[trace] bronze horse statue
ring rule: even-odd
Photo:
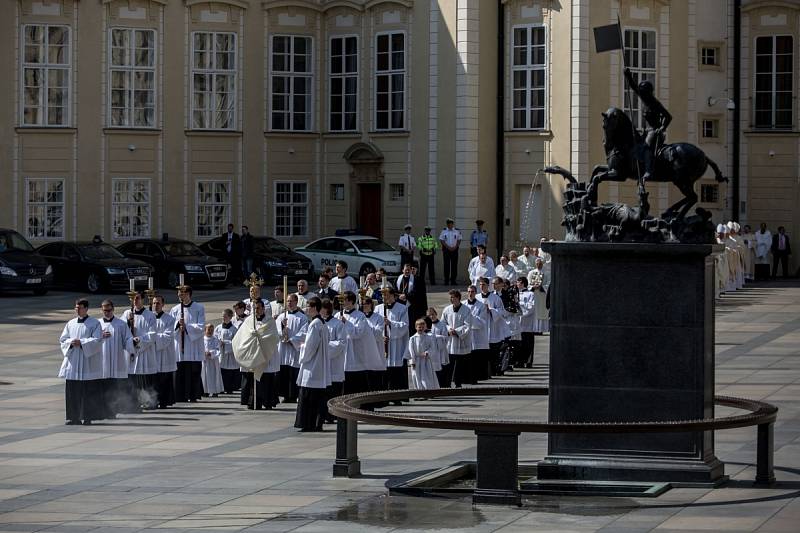
[[[645,194],[637,151],[644,148],[640,135],[634,128],[628,115],[618,108],[612,107],[603,113],[604,148],[607,160],[607,165],[599,165],[594,168],[588,190],[589,196],[596,201],[597,189],[600,183],[607,181],[621,182],[632,178],[640,182],[639,189],[640,197]],[[698,196],[694,189],[694,183],[703,176],[709,166],[714,170],[716,182],[727,182],[716,163],[709,159],[701,149],[689,143],[663,144],[655,156],[654,174],[649,181],[673,183],[683,193],[684,198],[674,204],[661,216],[665,219],[672,218],[682,220],[690,208],[698,202]],[[676,218],[673,214],[680,208]]]

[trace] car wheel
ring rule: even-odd
[[[86,285],[86,289],[89,293],[94,294],[100,291],[101,285],[100,278],[94,273],[90,273],[87,277],[85,285]]]
[[[35,289],[33,290],[33,294],[37,296],[42,296],[47,294],[48,290],[49,289],[45,289],[41,288],[39,289]]]
[[[359,277],[363,276],[367,276],[368,274],[376,272],[375,268],[372,264],[368,263],[367,263],[363,265],[362,266],[359,272]]]
[[[167,286],[170,288],[176,288],[179,284],[180,278],[178,273],[173,271],[170,271],[167,277]]]

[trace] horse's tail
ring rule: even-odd
[[[720,169],[716,163],[708,157],[706,156],[706,160],[707,164],[711,167],[715,174],[716,181],[720,183],[724,182],[728,182],[728,178],[723,175]]]

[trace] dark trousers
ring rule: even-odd
[[[458,249],[451,251],[443,248],[442,253],[443,257],[444,283],[454,285],[456,282],[457,277]]]
[[[297,384],[296,384],[299,373],[299,369],[288,365],[281,365],[279,375],[279,395],[283,397],[284,403],[293,403],[297,401],[299,390]]]
[[[323,424],[326,412],[326,389],[299,387],[298,402],[294,427],[306,431],[322,431]]]
[[[401,269],[406,264],[413,264],[414,259],[413,257],[413,253],[403,252],[401,252]]]
[[[491,353],[486,349],[480,349],[476,350],[473,350],[470,355],[471,373],[471,377],[474,383],[481,381],[490,379],[491,376],[489,354]]]
[[[452,363],[445,364],[447,365],[442,365],[442,369],[436,372],[437,379],[440,388],[451,388],[452,382],[452,373],[453,367]]]
[[[221,369],[221,374],[223,382],[225,392],[230,394],[239,389],[241,382],[241,371],[238,369]]]
[[[536,335],[532,332],[521,332],[522,340],[520,349],[520,353],[517,359],[517,365],[524,366],[529,368],[532,366],[535,352],[535,341]]]
[[[327,400],[343,395],[343,388],[344,382],[332,382],[332,384],[326,388],[325,420],[325,422],[329,423],[333,423],[335,421],[335,417],[328,411]]]
[[[66,380],[65,385],[65,410],[66,420],[70,422],[77,423],[83,421],[90,421],[104,418],[103,379],[95,380]]]
[[[202,373],[202,361],[183,361],[177,363],[177,370],[175,373],[175,381],[174,385],[175,395],[175,402],[197,401],[203,396],[203,388],[201,375]]]
[[[502,363],[504,343],[502,341],[497,343],[490,343],[489,347],[491,368],[492,375],[495,376],[502,375]]]
[[[472,380],[470,364],[470,354],[450,354],[451,365],[453,366],[453,380],[457,388],[459,388],[464,384],[472,384]]]
[[[386,374],[386,390],[405,390],[409,388],[408,376],[408,372],[406,360],[403,360],[402,366],[396,366],[398,367],[391,366],[387,367]]]
[[[778,269],[778,264],[780,263],[783,273],[783,277],[788,277],[788,255],[784,252],[774,252],[773,256],[772,277],[776,277]]]
[[[425,280],[428,286],[435,285],[435,264],[434,262],[435,254],[429,254],[427,255],[420,253],[420,265],[419,274],[422,279]],[[426,278],[426,269],[428,273]]]
[[[255,386],[256,391],[256,403],[253,402],[254,376],[252,372],[242,373],[242,386],[240,394],[241,404],[247,405],[249,409],[271,409],[279,404],[279,400],[277,390],[277,385],[278,373],[263,373]]]
[[[156,375],[156,391],[158,404],[159,408],[165,408],[175,403],[174,382],[174,372],[161,372]]]
[[[343,394],[353,394],[365,392],[369,392],[370,388],[369,377],[369,371],[364,370],[362,371],[345,371],[345,378],[343,388]]]

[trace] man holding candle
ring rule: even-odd
[[[122,320],[129,324],[132,322],[135,333],[134,340],[135,351],[129,352],[129,377],[135,401],[140,408],[151,409],[157,407],[156,392],[156,376],[158,369],[156,362],[155,336],[156,322],[155,315],[144,307],[142,293],[135,293],[133,304],[133,312],[129,308],[123,313]]]
[[[197,402],[203,395],[202,376],[202,361],[205,354],[204,341],[205,311],[202,305],[192,300],[192,288],[184,284],[181,278],[178,294],[179,303],[171,309],[170,314],[175,320],[175,348],[177,356],[177,369],[175,375],[175,401],[180,402]]]
[[[299,374],[300,364],[299,358],[300,354],[300,347],[305,337],[305,328],[308,323],[308,318],[297,306],[298,299],[296,294],[290,294],[287,299],[287,310],[276,319],[276,323],[280,335],[278,345],[278,352],[276,356],[281,359],[279,381],[280,379],[279,393],[283,398],[283,403],[296,403],[298,398],[297,378]]]
[[[174,378],[177,367],[174,338],[175,326],[175,318],[164,311],[164,298],[160,294],[153,297],[153,310],[155,318],[155,344],[156,362],[158,369],[156,376],[156,388],[158,407],[163,410],[174,403]]]

